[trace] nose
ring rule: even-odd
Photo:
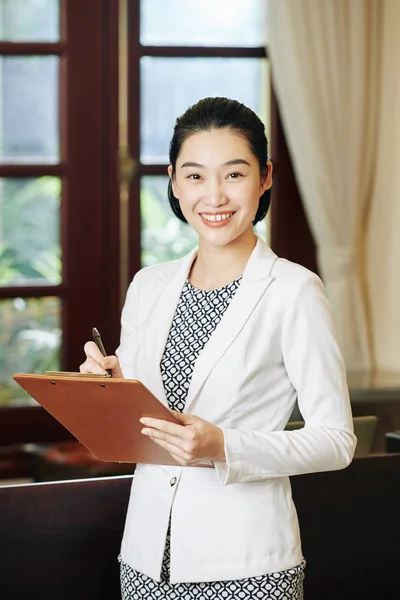
[[[226,196],[224,191],[223,186],[218,179],[214,179],[209,181],[207,186],[206,193],[204,200],[206,205],[216,208],[224,205],[228,202],[228,198]]]

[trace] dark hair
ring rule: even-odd
[[[266,163],[268,159],[268,144],[263,123],[253,111],[238,101],[222,97],[210,97],[201,100],[187,109],[183,115],[177,118],[169,150],[169,158],[173,174],[175,174],[176,161],[181,150],[183,142],[193,133],[215,129],[229,128],[237,132],[246,139],[254,155],[259,162],[261,175],[266,172]],[[271,190],[267,190],[260,198],[258,209],[253,222],[255,224],[263,219],[267,214],[270,204],[270,196]],[[179,200],[173,195],[171,180],[168,181],[168,198],[174,214],[182,221],[187,223],[180,207]]]

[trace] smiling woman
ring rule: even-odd
[[[200,243],[220,243],[224,241],[223,236],[203,237],[209,233],[207,229],[226,229],[226,233],[232,238],[232,242],[238,242],[241,235],[251,231],[259,205],[260,198],[264,192],[264,186],[272,184],[268,172],[261,175],[257,159],[252,153],[246,139],[229,129],[218,129],[194,134],[187,138],[182,145],[175,171],[171,165],[169,170],[174,197],[179,201],[179,206],[186,221],[193,227],[200,237]],[[190,157],[197,159],[195,161],[185,160]],[[234,225],[233,229],[227,225]]]
[[[299,265],[278,258],[255,233],[253,225],[267,214],[272,177],[264,126],[254,112],[236,100],[216,97],[200,100],[177,119],[170,147],[169,198],[174,214],[196,231],[200,244],[185,257],[139,270],[130,285],[122,314],[121,342],[115,356],[103,357],[93,341],[84,346],[87,357],[80,370],[87,373],[112,369],[114,375],[137,379],[175,413],[178,423],[143,418],[141,433],[169,452],[176,466],[141,464],[136,467],[121,549],[121,586],[123,600],[190,598],[262,600],[303,600],[304,565],[299,530],[289,479],[291,475],[345,468],[353,456],[355,442],[343,363],[334,335],[332,316],[319,278]],[[301,431],[284,431],[297,399],[306,425]]]
[[[254,224],[264,219],[269,207],[272,181],[272,164],[268,158],[268,146],[262,121],[249,109],[242,104],[222,98],[208,98],[200,101],[177,120],[170,148],[169,185],[169,197],[172,208],[178,218],[190,224],[199,236],[199,254],[192,267],[191,276],[197,287],[208,289],[221,287],[241,275],[248,257],[255,244]],[[220,249],[220,255],[213,260],[214,269],[204,268],[203,255],[215,251],[215,247]],[[235,252],[236,261],[229,260],[226,265],[222,253],[222,247],[225,257],[227,252]]]

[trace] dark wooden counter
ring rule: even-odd
[[[24,600],[29,597],[44,600],[119,600],[119,574],[117,558],[128,499],[131,477],[118,477],[0,488],[0,597],[4,600]],[[306,581],[306,600],[372,600],[398,597],[398,588],[400,523],[399,514],[400,476],[400,455],[387,455],[355,460],[347,470],[292,478],[293,492],[300,519],[304,553],[307,560]]]

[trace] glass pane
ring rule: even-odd
[[[141,162],[146,163],[159,163],[168,162],[168,150],[175,119],[190,106],[202,98],[212,96],[223,96],[237,99],[253,109],[266,124],[269,113],[269,64],[267,59],[231,58],[170,58],[142,57],[141,62]]]
[[[33,284],[59,284],[61,280],[60,219],[60,199],[61,183],[58,178],[46,176],[35,179],[26,178],[18,179],[0,179],[0,286],[9,286]]]
[[[0,62],[0,162],[48,163],[59,162],[58,110],[58,72],[59,58],[51,56],[41,57],[34,56],[28,57],[2,56]]]
[[[179,220],[173,213],[168,202],[167,193],[168,176],[142,176],[141,181],[141,245],[142,249],[141,256],[142,266],[147,266],[162,262],[179,258],[188,253],[198,242],[197,235],[192,228]]]
[[[266,0],[141,0],[141,44],[146,45],[166,45],[257,47],[266,45]]]
[[[54,42],[59,39],[59,0],[0,0],[0,39],[3,41],[29,41]]]
[[[0,301],[0,405],[33,404],[35,403],[12,379],[13,374],[17,372],[42,373],[46,370],[58,370],[60,366],[60,347],[61,341],[60,318],[60,299],[53,297],[30,299],[15,298]]]

